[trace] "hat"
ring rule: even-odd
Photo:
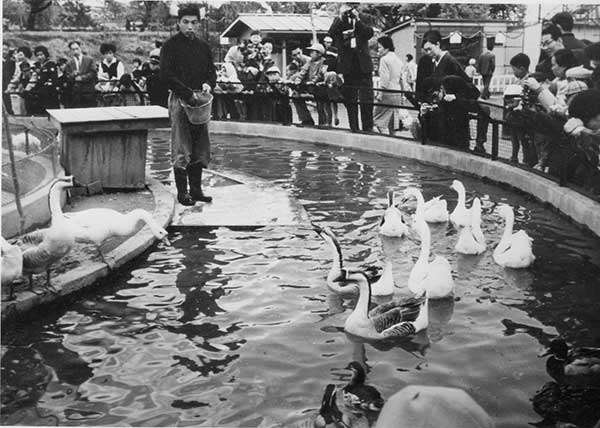
[[[151,55],[153,56],[150,56],[150,63],[156,64],[160,64],[160,57],[155,55]]]
[[[567,83],[565,91],[566,96],[567,95],[573,95],[580,92],[584,91],[588,89],[588,85],[584,82],[579,80],[572,80]]]
[[[578,67],[573,67],[567,70],[565,74],[566,78],[569,79],[588,79],[592,76],[593,70],[590,70],[582,66],[576,66]]]
[[[281,73],[280,69],[275,65],[274,65],[265,70],[265,73]]]
[[[323,40],[325,41],[329,40],[329,41],[333,42],[333,38],[331,36],[327,35],[326,35]]]
[[[490,417],[465,391],[455,388],[415,385],[411,385],[404,388],[392,396],[385,404],[377,421],[377,427],[391,428],[494,428],[494,423]]]
[[[325,49],[323,45],[319,43],[316,43],[312,45],[306,50],[313,50],[319,52],[322,56],[325,52]]]

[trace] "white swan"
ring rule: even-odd
[[[143,209],[135,209],[127,213],[122,213],[112,209],[104,208],[94,208],[80,211],[65,213],[64,216],[69,220],[72,225],[76,242],[90,243],[95,245],[103,262],[107,263],[101,250],[101,244],[109,238],[117,236],[127,236],[133,234],[136,230],[138,223],[142,221],[147,224],[154,236],[158,239],[162,240],[166,245],[170,244],[167,238],[168,233],[164,228],[159,225],[149,212]]]
[[[421,240],[421,248],[419,258],[411,270],[408,281],[408,288],[416,295],[422,295],[425,291],[429,299],[436,299],[448,297],[453,295],[455,286],[452,275],[451,266],[447,259],[439,255],[431,262],[429,262],[431,239],[429,227],[422,217],[419,210],[415,216],[415,229],[419,235]]]
[[[339,294],[349,295],[347,294],[355,295],[359,292],[358,287],[355,283],[343,284],[335,280],[340,277],[343,267],[343,258],[340,243],[329,227],[323,227],[313,224],[313,229],[323,240],[329,244],[332,254],[332,265],[327,277],[327,284],[329,289]],[[392,263],[388,260],[385,264],[383,271],[372,287],[373,295],[380,296],[386,296],[394,294],[394,283],[393,278]],[[374,272],[378,269],[374,267],[369,269]]]
[[[457,204],[455,208],[449,217],[452,223],[457,227],[464,227],[468,226],[471,222],[471,211],[466,208],[466,194],[464,186],[459,180],[454,180],[450,187],[458,193],[458,199]]]
[[[486,249],[486,245],[485,238],[481,229],[481,202],[479,198],[474,198],[471,210],[471,224],[460,231],[457,242],[455,246],[455,250],[460,253],[470,255],[475,255],[483,253]]]
[[[23,270],[23,257],[21,248],[19,246],[10,244],[2,237],[0,237],[1,249],[1,287],[10,286],[10,289],[8,299],[13,300],[13,282],[22,276]]]
[[[383,215],[380,224],[380,233],[385,236],[390,237],[401,237],[408,232],[408,228],[399,209],[394,204],[394,191],[388,191],[388,206]]]
[[[508,205],[499,206],[499,212],[506,222],[503,236],[495,249],[493,255],[494,260],[499,266],[514,268],[525,268],[530,266],[534,262],[535,257],[532,251],[532,244],[533,240],[523,229],[513,234],[514,214],[512,207]]]
[[[60,201],[63,189],[75,186],[72,175],[55,179],[50,188],[48,197],[51,216],[51,224],[48,228],[32,232],[22,236],[17,241],[22,250],[23,262],[23,273],[28,275],[29,281],[29,290],[33,289],[32,274],[46,271],[46,287],[51,290],[50,277],[50,270],[52,265],[70,252],[75,242],[75,238],[72,227],[63,214]]]
[[[404,197],[407,198],[414,197],[417,201],[417,209],[421,208],[422,214],[425,221],[430,223],[447,222],[449,218],[447,207],[447,201],[438,196],[426,202],[425,202],[421,191],[415,187],[411,187],[404,190]]]
[[[428,300],[424,293],[419,299],[414,297],[393,300],[389,302],[381,304],[369,311],[369,307],[371,303],[371,287],[367,276],[362,272],[349,273],[343,270],[337,281],[349,281],[358,284],[360,292],[358,301],[355,308],[346,321],[344,328],[346,332],[367,339],[380,339],[406,337],[411,336],[428,327]]]

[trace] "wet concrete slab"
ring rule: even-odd
[[[266,180],[236,171],[219,171],[205,170],[203,180],[203,188],[206,193],[213,197],[213,202],[208,204],[198,202],[192,207],[186,207],[177,203],[172,226],[204,226],[209,227],[232,226],[271,226],[306,225],[310,223],[308,215],[302,205],[286,190]]]

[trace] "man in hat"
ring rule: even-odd
[[[362,126],[362,131],[373,131],[373,83],[372,78],[373,66],[368,43],[374,33],[373,28],[363,22],[355,4],[348,3],[341,6],[339,16],[335,18],[328,32],[338,50],[337,73],[343,76],[344,82],[342,90],[349,120],[350,127],[353,132],[358,131],[358,120],[359,100]]]
[[[197,37],[200,21],[200,14],[197,6],[183,5],[178,10],[178,22],[179,32],[165,42],[161,49],[160,60],[161,76],[171,90],[168,105],[171,121],[171,156],[174,172],[178,202],[187,206],[194,205],[196,201],[211,202],[212,198],[204,194],[202,188],[202,170],[207,167],[210,160],[210,143],[208,129],[208,124],[199,125],[190,123],[182,104],[197,106],[206,103],[206,95],[211,92],[216,83],[216,72],[209,44]]]
[[[149,100],[151,105],[159,105],[168,108],[168,103],[169,89],[165,81],[162,80],[160,74],[160,55],[150,55],[150,59],[149,61],[142,70],[142,75],[144,78]]]

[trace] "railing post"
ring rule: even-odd
[[[495,161],[498,157],[499,145],[499,123],[495,121],[492,124],[492,140],[491,159]]]
[[[12,178],[15,194],[15,201],[17,209],[20,219],[20,232],[21,236],[24,233],[25,219],[23,208],[21,204],[20,195],[20,190],[15,163],[14,150],[12,141],[12,137],[10,133],[8,121],[8,116],[6,108],[3,101],[2,108],[2,117],[4,125],[4,132],[7,139],[8,147],[11,169]]]

